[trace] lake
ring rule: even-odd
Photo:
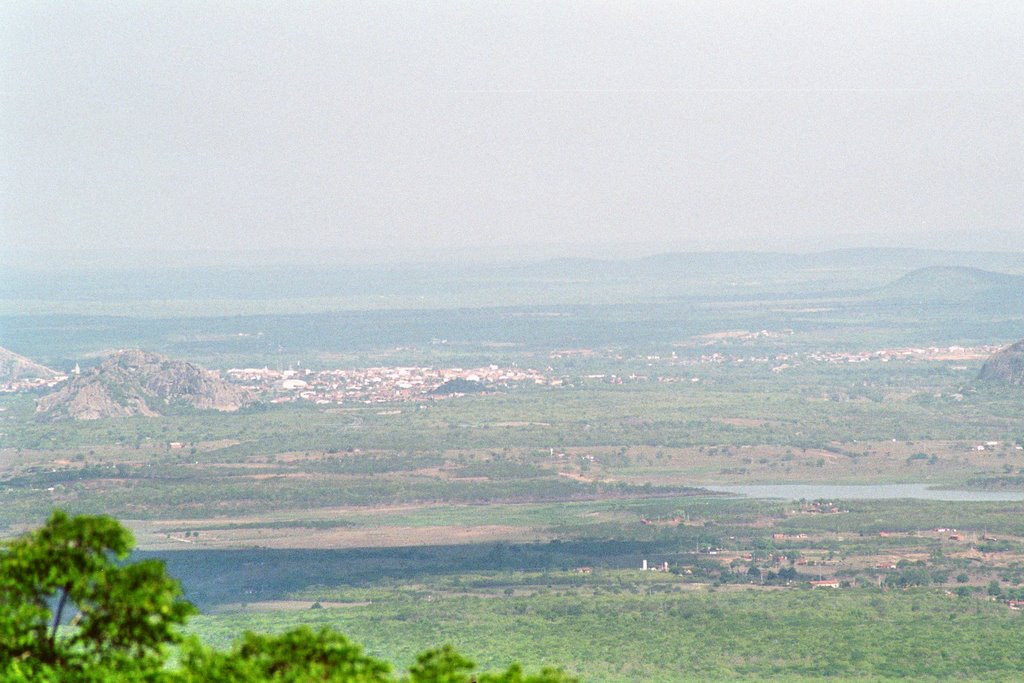
[[[758,498],[786,499],[790,500],[841,499],[849,500],[858,499],[914,499],[963,502],[968,501],[1024,501],[1024,492],[970,491],[932,488],[929,484],[912,483],[902,484],[839,485],[817,484],[739,485],[699,485],[707,490]]]

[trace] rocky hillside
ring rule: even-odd
[[[49,380],[58,378],[61,374],[54,370],[34,362],[27,358],[4,348],[0,347],[0,382],[5,382],[29,379],[40,379]]]
[[[990,357],[983,366],[978,377],[979,381],[996,382],[1011,385],[1024,386],[1024,339]]]
[[[76,419],[83,420],[125,416],[158,416],[175,404],[186,404],[195,408],[234,411],[254,401],[253,396],[246,390],[221,380],[217,375],[193,364],[138,350],[124,350],[113,355],[95,367],[71,379],[55,391],[39,399],[36,410],[42,420]]]

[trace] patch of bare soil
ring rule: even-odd
[[[450,525],[446,526],[413,526],[347,527],[320,529],[280,528],[212,529],[203,531],[199,537],[190,539],[195,548],[250,548],[255,547],[281,549],[291,548],[326,549],[417,546],[422,545],[468,544],[500,540],[509,541],[527,541],[545,537],[535,529],[506,525]],[[152,550],[181,547],[181,540],[174,535],[170,537],[153,529],[144,529],[136,533],[140,549]]]

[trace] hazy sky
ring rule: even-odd
[[[299,249],[318,255],[352,249],[464,247],[525,244],[638,243],[673,249],[816,249],[870,244],[1024,249],[1024,2],[948,2],[525,2],[48,2],[9,0],[0,5],[0,148],[1,248]]]

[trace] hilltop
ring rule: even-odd
[[[461,378],[456,378],[445,382],[429,393],[436,395],[449,395],[479,393],[486,390],[486,386],[481,381]]]
[[[1024,385],[1024,339],[998,352],[989,358],[983,366],[978,376],[978,381],[995,382],[1018,386]]]
[[[931,266],[912,271],[879,290],[879,294],[886,297],[911,299],[925,301],[938,301],[961,302],[983,299],[1008,299],[1024,297],[1024,276],[1006,274],[971,267],[953,266]]]
[[[4,348],[0,347],[0,382],[6,382],[18,380],[33,379],[54,380],[59,378],[61,374],[54,370]]]
[[[253,396],[246,390],[221,380],[218,375],[186,361],[172,360],[160,355],[139,350],[121,350],[79,376],[72,377],[66,384],[37,401],[36,412],[42,420],[76,419],[86,420],[110,417],[155,416],[165,413],[173,404],[184,404],[200,409],[234,411],[253,402]]]

